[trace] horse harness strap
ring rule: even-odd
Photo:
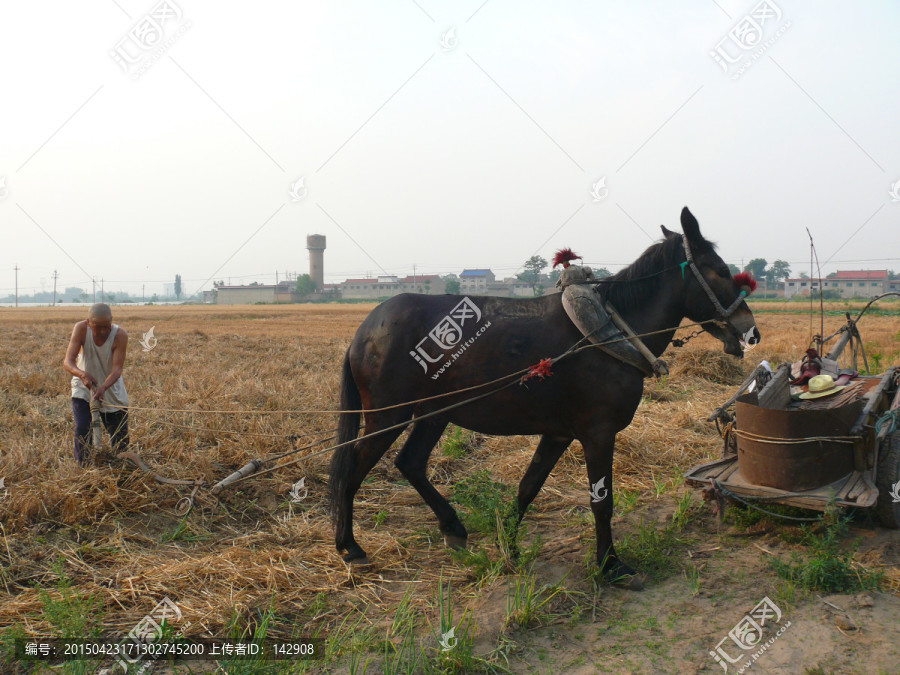
[[[569,318],[588,340],[613,357],[641,371],[644,376],[668,374],[668,369],[664,361],[656,358],[610,303],[604,303],[593,288],[575,282],[565,285],[561,294],[563,306]]]
[[[726,309],[722,305],[695,263],[688,240],[687,235],[682,234],[683,243],[686,256],[686,261],[682,265],[682,276],[684,279],[684,268],[689,267],[697,279],[701,287],[709,298],[718,314],[721,319],[726,319],[734,313],[746,296],[746,293],[742,290],[732,304]]]
[[[646,372],[646,364],[642,364],[644,367],[640,369],[647,375],[652,374],[658,378],[669,373],[668,367],[665,361],[655,356],[627,323],[615,309],[612,304],[607,302],[605,306],[613,321],[628,340],[638,351],[650,365],[650,372]]]

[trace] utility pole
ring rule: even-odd
[[[144,302],[145,296],[145,284],[142,283],[142,302]]]
[[[104,280],[105,279],[101,278],[101,302],[104,302]]]
[[[15,305],[17,308],[18,304],[18,282],[17,284],[18,274],[19,268],[17,264],[16,264],[14,268],[15,274]]]
[[[96,304],[96,281],[94,277],[92,277],[92,303]]]
[[[53,306],[55,307],[56,303],[57,281],[59,275],[57,270],[54,270],[53,275],[54,286],[53,295]]]

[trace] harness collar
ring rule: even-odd
[[[685,267],[689,267],[693,272],[701,287],[705,292],[711,301],[720,319],[728,319],[736,310],[747,295],[745,291],[741,290],[735,300],[727,309],[723,307],[719,300],[705,279],[694,261],[689,242],[686,234],[682,233],[682,238],[687,261],[681,264],[681,268],[683,279],[685,272]]]

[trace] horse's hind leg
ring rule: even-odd
[[[372,435],[381,429],[388,428],[404,420],[395,418],[379,418],[378,422],[367,419],[364,434],[357,441],[352,449],[355,454],[353,468],[349,476],[340,506],[340,514],[337,520],[335,543],[339,552],[343,550],[347,552],[343,559],[345,563],[367,564],[368,560],[365,552],[358,544],[353,535],[353,500],[363,480],[403,431],[402,427],[376,435]]]
[[[435,445],[440,438],[447,423],[430,420],[416,423],[395,462],[396,466],[418,492],[436,515],[446,543],[451,548],[465,548],[467,540],[467,533],[454,509],[448,502],[427,479],[426,470],[428,460]]]
[[[538,493],[561,456],[573,440],[571,437],[559,437],[544,435],[540,441],[530,464],[519,485],[518,494],[518,516],[517,525],[521,522],[527,509]]]

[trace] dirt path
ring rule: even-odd
[[[572,604],[560,603],[558,609],[570,615],[553,625],[516,631],[512,636],[517,645],[510,655],[510,668],[517,673],[563,673],[628,672],[653,673],[737,672],[750,661],[751,665],[742,672],[781,673],[900,673],[900,597],[891,592],[865,591],[834,594],[805,590],[777,576],[768,558],[790,560],[791,553],[804,548],[785,542],[800,530],[766,521],[750,529],[727,524],[717,534],[717,520],[707,503],[678,535],[685,541],[667,556],[673,573],[659,582],[648,581],[644,591],[637,593],[606,585],[597,590],[584,581],[584,552],[581,545],[575,551],[562,540],[561,552],[542,556],[533,568],[539,584],[561,584],[576,594],[580,610],[571,618]],[[860,559],[879,559],[882,566],[897,566],[900,561],[900,546],[896,532],[860,521],[851,527],[847,541],[859,540]],[[503,579],[491,585],[476,604],[475,617],[485,645],[500,638],[507,607],[507,582]],[[616,520],[616,532],[631,532],[643,522],[663,529],[675,510],[676,498],[668,494]],[[727,635],[766,597],[774,607],[760,637],[751,629],[746,640],[756,648],[741,650]],[[711,654],[719,645],[729,658],[743,657],[723,671]],[[558,543],[550,537],[544,549],[552,552]],[[683,570],[699,569],[695,579]]]

